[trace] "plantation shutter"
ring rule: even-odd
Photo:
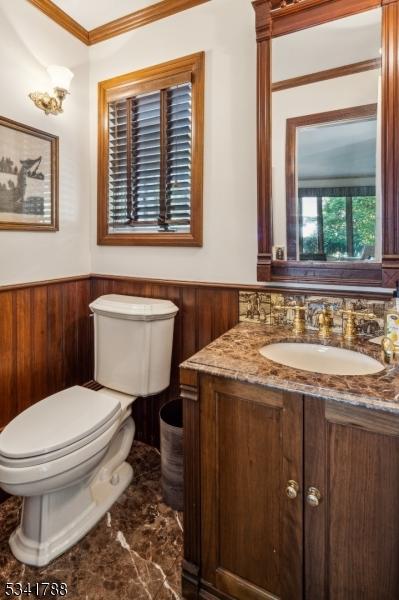
[[[138,232],[189,232],[191,216],[191,176],[192,164],[191,155],[192,129],[191,98],[191,83],[184,83],[164,89],[112,101],[108,105],[109,132],[108,217],[109,232],[127,233]]]
[[[132,224],[145,230],[155,227],[158,223],[160,207],[161,152],[161,92],[157,92],[133,98],[132,103],[132,121],[131,125],[132,145],[131,161],[132,177]]]
[[[190,222],[191,210],[191,134],[192,130],[191,113],[191,84],[187,84],[168,90],[168,114],[167,118],[168,126],[167,176],[166,191],[166,216],[167,222],[175,225],[175,229],[180,229]]]
[[[127,102],[125,100],[109,103],[109,166],[108,219],[113,228],[126,225],[128,221],[127,212],[128,165],[127,158]]]

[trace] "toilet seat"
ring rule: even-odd
[[[119,423],[121,412],[121,406],[117,399],[110,395],[104,394],[99,395],[94,391],[78,386],[74,386],[48,397],[27,409],[15,418],[3,431],[0,437],[0,465],[11,468],[28,467],[50,462],[77,451],[82,447],[90,444],[109,430],[115,422]]]

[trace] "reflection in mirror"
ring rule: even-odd
[[[277,38],[273,39],[272,151],[273,203],[273,245],[285,247],[285,255],[289,260],[330,262],[365,261],[381,261],[381,179],[380,134],[381,127],[380,84],[381,9],[376,9]]]
[[[376,231],[377,104],[350,109],[340,110],[289,120],[287,124],[287,165],[292,180],[287,182],[287,209],[289,257],[294,259],[324,261],[375,260]]]

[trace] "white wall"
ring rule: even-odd
[[[240,283],[256,283],[257,224],[256,193],[256,51],[253,8],[248,0],[215,0],[88,48],[49,19],[25,0],[8,0],[0,3],[0,41],[1,73],[0,114],[7,117],[60,136],[60,232],[0,232],[0,285],[39,280],[92,272],[133,276]],[[206,51],[204,214],[204,248],[108,247],[96,245],[97,167],[97,83],[102,80],[202,50]],[[336,101],[330,87],[342,81],[326,82],[273,94],[274,150],[275,243],[285,244],[285,178],[279,169],[284,163],[284,122],[287,117],[373,101],[375,97],[365,98],[364,91],[370,89],[370,80],[377,72],[355,75],[355,87],[348,85],[350,77],[340,89],[340,101]],[[27,97],[29,91],[47,89],[49,84],[45,69],[52,62],[70,67],[75,73],[70,96],[66,99],[65,114],[47,117],[35,107]]]
[[[378,58],[380,54],[381,43],[382,9],[378,8],[339,19],[272,39],[272,80],[275,82],[299,76],[366,60]]]
[[[256,50],[253,8],[247,0],[212,0],[212,1],[94,46],[90,47],[91,197],[91,247],[93,272],[156,278],[248,283],[256,283],[257,226],[256,221]],[[97,83],[102,80],[203,50],[206,51],[204,210],[204,248],[112,247],[96,245],[97,109]]]
[[[59,206],[60,210],[60,232],[28,232],[0,231],[0,285],[40,280],[87,273],[90,271],[89,239],[88,136],[88,48],[49,19],[25,0],[7,0],[0,3],[0,40],[1,74],[0,115],[59,136],[60,150]],[[65,101],[65,114],[58,116],[47,116],[36,108],[27,96],[28,92],[48,90],[49,86],[46,68],[49,64],[59,64],[70,67],[75,74],[71,89],[72,93]]]

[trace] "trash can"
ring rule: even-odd
[[[183,411],[181,398],[167,402],[160,410],[160,433],[162,488],[164,502],[169,505],[172,509],[179,511],[183,511]]]

